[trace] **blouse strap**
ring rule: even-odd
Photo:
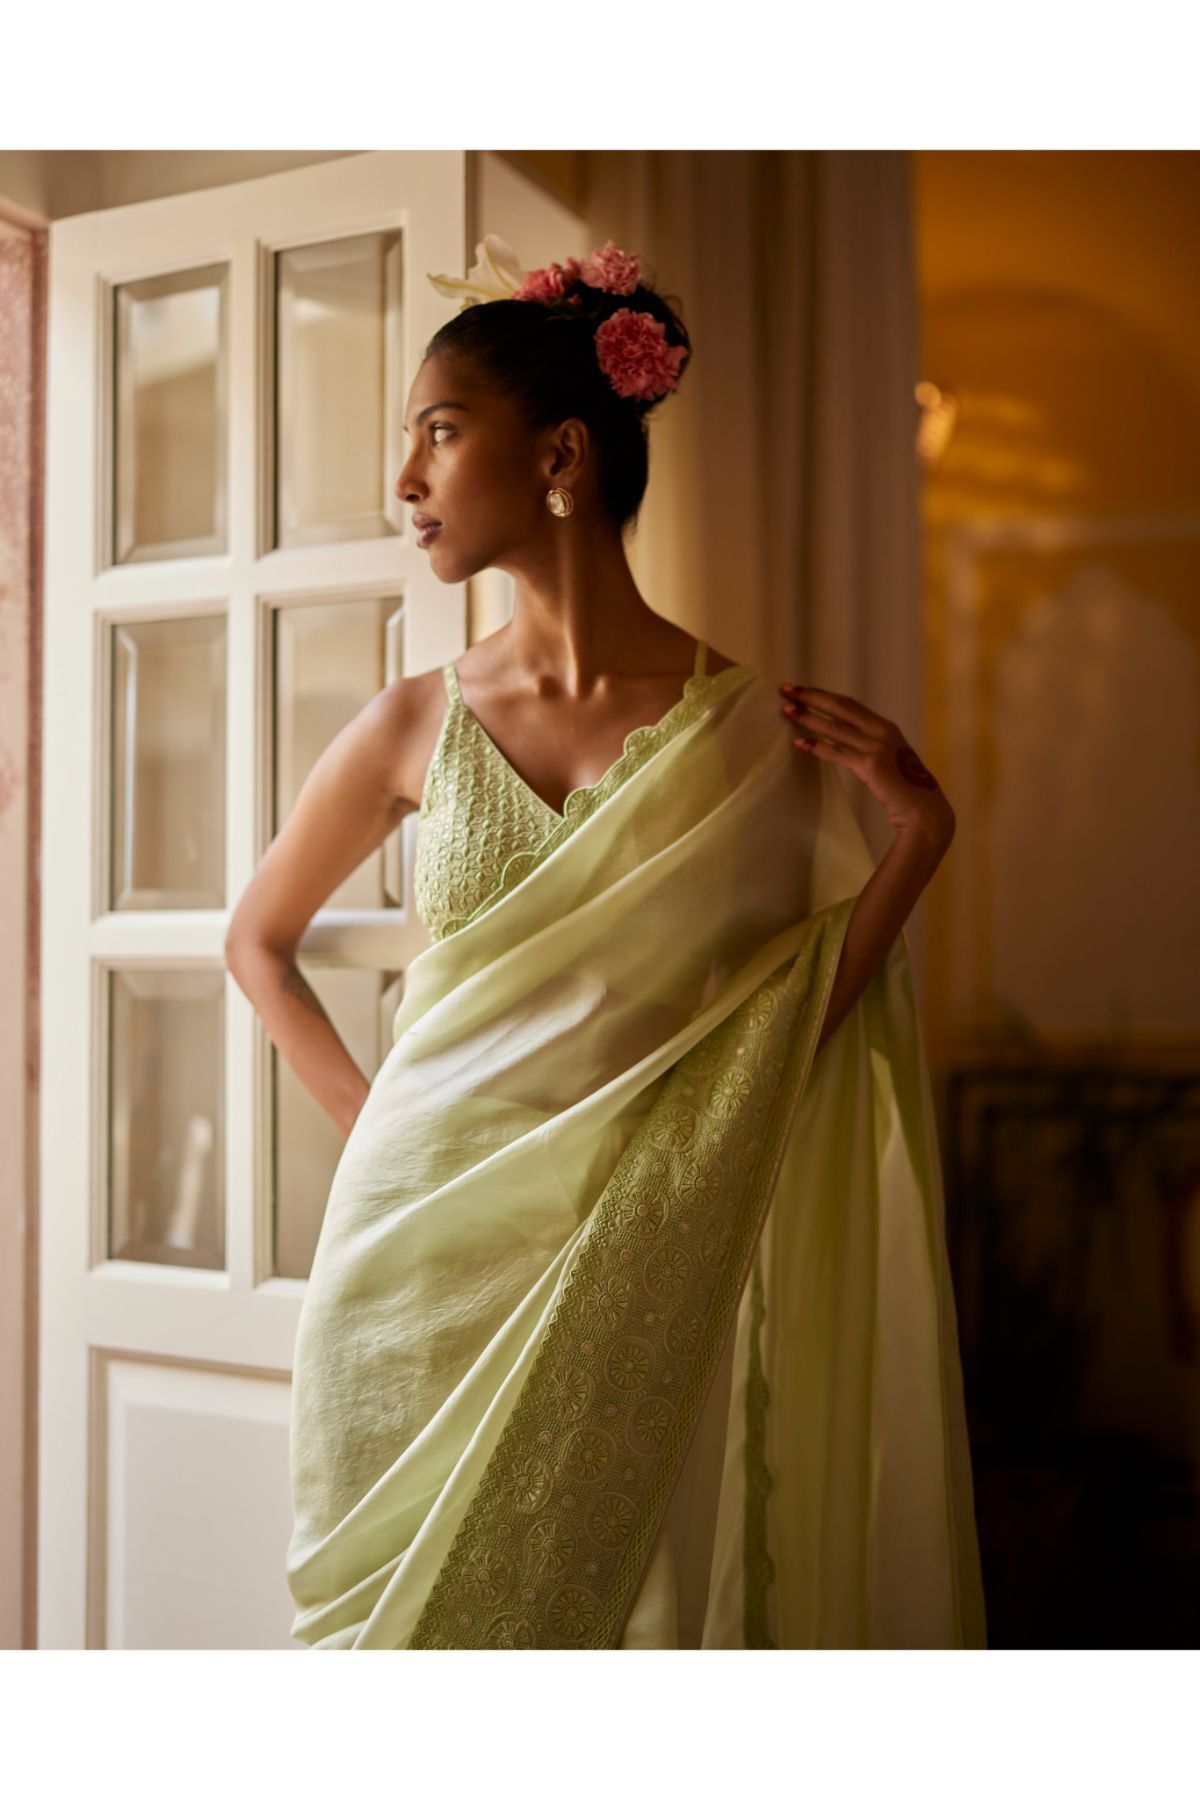
[[[693,678],[701,676],[705,673],[707,647],[704,641],[698,639],[696,645]]]
[[[443,664],[443,673],[446,687],[451,702],[461,702],[461,692],[456,668],[453,660]]]

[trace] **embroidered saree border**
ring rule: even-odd
[[[613,1648],[619,1641],[716,1372],[773,1192],[787,1137],[808,1076],[855,897],[815,913],[803,946],[679,1061],[623,1153],[599,1201],[527,1376],[406,1648]]]
[[[764,1287],[758,1240],[752,1272],[749,1354],[745,1400],[743,1564],[743,1635],[745,1648],[779,1648],[769,1634],[767,1590],[776,1572],[768,1549],[767,1502],[773,1483],[766,1459],[766,1421],[770,1393],[762,1365],[760,1334],[765,1314]]]

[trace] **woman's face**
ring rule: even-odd
[[[544,504],[544,492],[554,479],[553,432],[534,438],[520,421],[511,402],[474,379],[467,361],[437,354],[422,364],[411,389],[404,423],[408,455],[397,482],[397,496],[412,507],[414,515],[426,514],[442,523],[424,547],[436,576],[451,584],[491,566],[518,570],[544,528],[543,520],[554,523]]]

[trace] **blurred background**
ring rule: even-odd
[[[958,835],[908,926],[937,1101],[992,1647],[1188,1647],[1200,1641],[1200,738],[1200,234],[1200,156],[1158,151],[644,151],[315,152],[0,151],[0,1082],[0,1645],[288,1645],[286,1420],[291,1338],[340,1138],[276,1055],[220,964],[224,921],[324,745],[385,681],[444,660],[504,622],[513,596],[497,571],[448,590],[427,574],[394,496],[404,400],[424,343],[451,310],[424,274],[463,274],[493,232],[530,268],[615,240],[643,255],[656,286],[680,299],[695,353],[678,395],[651,428],[651,483],[629,559],[649,602],[732,657],[853,695],[901,724],[952,798]],[[304,943],[306,971],[364,1070],[383,1059],[406,965],[427,940],[411,912],[412,819],[323,909]],[[880,853],[887,841],[854,783],[864,831]]]

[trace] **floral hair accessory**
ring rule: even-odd
[[[622,252],[610,238],[601,248],[590,253],[581,264],[581,277],[587,284],[612,293],[632,294],[639,284],[641,273],[641,259],[638,254]]]
[[[619,396],[641,400],[655,399],[676,388],[680,366],[686,354],[684,345],[671,346],[666,343],[665,326],[646,311],[636,311],[626,307],[618,310],[602,323],[596,333],[596,346],[599,363]]]
[[[515,253],[506,242],[494,234],[487,234],[482,242],[476,245],[476,261],[464,279],[431,274],[427,277],[438,292],[447,297],[463,296],[459,310],[463,312],[468,306],[495,300],[512,298],[522,282],[524,272],[519,267]]]
[[[510,245],[493,233],[476,245],[476,261],[464,279],[431,274],[427,277],[441,295],[461,295],[460,312],[472,305],[502,299],[582,306],[580,293],[567,291],[579,283],[612,294],[634,294],[641,279],[642,259],[638,254],[623,252],[611,238],[583,259],[570,257],[542,268],[522,270]],[[685,346],[667,345],[665,326],[648,311],[623,307],[602,322],[594,335],[598,362],[618,396],[645,401],[655,399],[677,387],[680,367],[687,353]]]
[[[580,277],[581,265],[576,258],[568,258],[565,264],[554,262],[546,268],[531,271],[511,297],[520,300],[533,300],[548,304],[565,297],[565,289]],[[579,295],[571,296],[574,301],[579,302]]]

